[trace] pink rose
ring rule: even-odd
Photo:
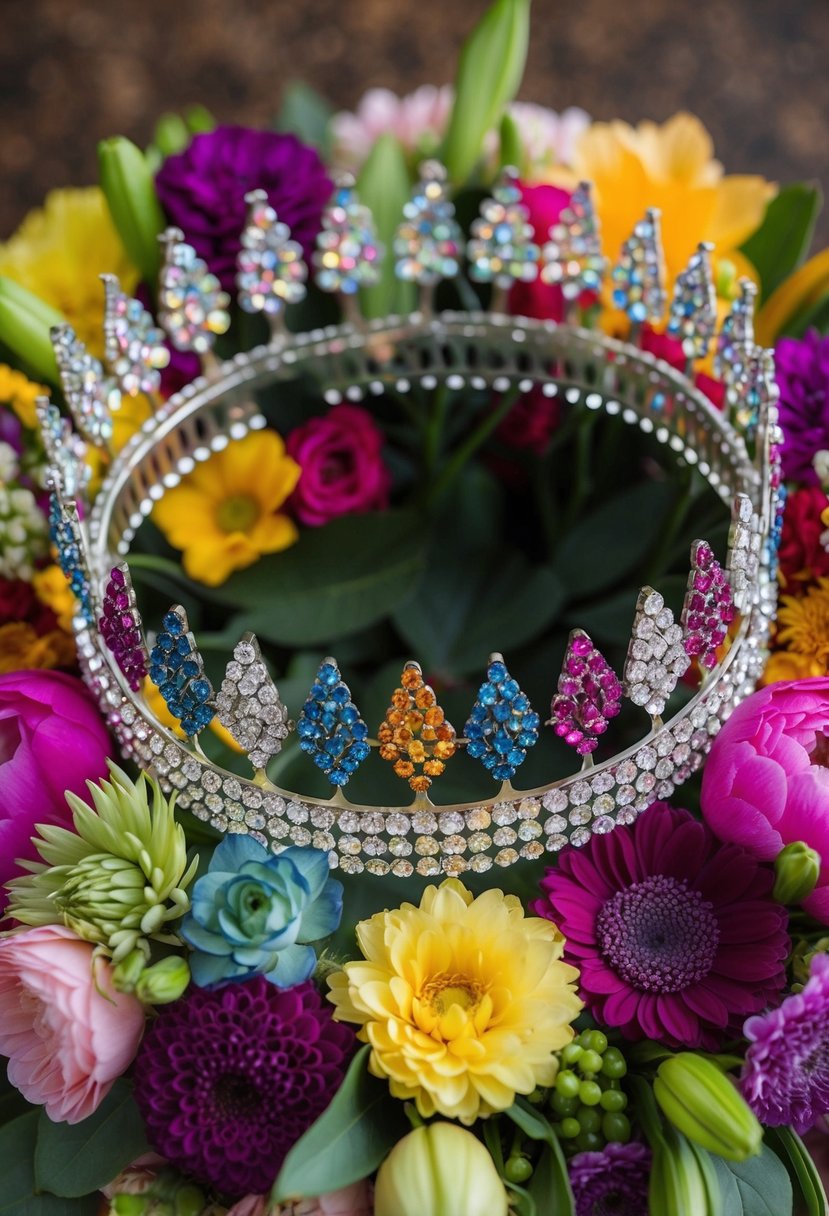
[[[114,991],[110,965],[98,958],[93,971],[94,948],[63,926],[43,926],[12,934],[0,940],[0,1055],[9,1056],[8,1079],[32,1104],[43,1105],[49,1118],[56,1122],[78,1123],[92,1114],[134,1058],[144,1029],[145,1015],[141,1003],[133,996]]]
[[[107,729],[89,693],[77,677],[53,671],[29,670],[0,675],[0,912],[7,902],[1,885],[21,872],[15,860],[38,858],[31,841],[36,823],[71,825],[71,815],[64,796],[67,790],[82,796],[86,794],[86,781],[107,776],[106,761],[111,752]]]
[[[275,1207],[270,1207],[268,1197],[254,1195],[248,1196],[238,1202],[228,1211],[227,1216],[371,1216],[372,1206],[368,1183],[361,1181],[332,1193],[315,1198],[301,1200]]]
[[[763,860],[772,860],[785,845],[801,839],[821,855],[822,865],[818,885],[802,906],[823,923],[829,923],[829,719],[829,676],[809,679],[772,684],[751,695],[733,713],[716,738],[704,770],[701,797],[703,815],[720,840],[738,842]]]
[[[641,337],[641,348],[677,369],[685,371],[687,360],[682,350],[681,342],[665,333],[658,332],[646,325],[643,329]],[[697,372],[694,377],[694,384],[709,400],[715,408],[722,409],[725,401],[725,384],[703,372]]]
[[[290,501],[297,518],[306,526],[320,526],[341,515],[381,509],[387,506],[391,477],[380,455],[385,437],[366,410],[356,406],[344,404],[333,407],[325,416],[312,418],[304,425],[293,430],[286,439],[286,451],[301,467],[300,479]]]
[[[562,211],[571,198],[570,192],[555,186],[546,184],[532,185],[521,184],[522,200],[529,211],[529,220],[532,225],[536,243],[542,246],[549,240],[549,228],[559,220]],[[562,320],[564,314],[563,297],[560,286],[547,284],[538,278],[531,283],[517,283],[510,292],[509,309],[512,314],[539,319]]]

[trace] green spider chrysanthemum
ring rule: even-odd
[[[95,809],[70,792],[65,796],[73,811],[74,832],[52,825],[38,825],[39,836],[34,842],[43,862],[22,863],[30,873],[9,883],[8,916],[26,925],[64,924],[86,940],[95,943],[117,963],[138,947],[149,957],[149,939],[176,944],[179,938],[164,931],[169,922],[179,919],[190,908],[186,889],[196,873],[197,857],[187,866],[185,834],[173,815],[174,799],[167,801],[156,783],[142,773],[136,783],[110,761],[111,781],[88,782]]]

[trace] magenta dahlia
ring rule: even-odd
[[[610,1143],[601,1151],[583,1152],[575,1155],[569,1162],[568,1171],[574,1196],[576,1216],[639,1216],[648,1210],[648,1187],[651,1157],[651,1151],[642,1143],[632,1142],[626,1144]]]
[[[801,992],[791,995],[777,1008],[748,1020],[743,1030],[750,1043],[746,1055],[740,1084],[744,1096],[760,1120],[768,1126],[791,1125],[798,1134],[802,1134],[815,1125],[820,1117],[829,1114],[829,954],[819,954],[813,957],[809,979]]]
[[[163,1008],[145,1035],[134,1068],[135,1095],[152,1146],[174,1166],[233,1198],[270,1189],[288,1150],[327,1107],[341,1083],[356,1039],[350,1027],[333,1021],[332,1012],[310,981],[285,991],[260,977],[214,990],[192,988],[182,1000]]]
[[[738,1029],[744,1017],[765,1008],[785,984],[784,962],[789,948],[786,912],[772,899],[773,871],[739,846],[720,843],[708,827],[687,812],[657,802],[631,826],[593,837],[583,850],[567,849],[541,882],[544,897],[534,902],[533,911],[557,922],[566,939],[566,958],[580,970],[581,995],[600,1024],[619,1028],[628,1039],[648,1038],[676,1047],[715,1049],[726,1033]]]

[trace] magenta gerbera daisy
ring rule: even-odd
[[[656,803],[630,827],[620,827],[606,835],[594,835],[584,850],[568,849],[540,883],[544,894],[532,910],[557,922],[567,941],[565,957],[579,968],[581,995],[600,1024],[619,1028],[629,1039],[649,1038],[671,1046],[716,1048],[726,1033],[739,1027],[744,1017],[765,1008],[785,984],[784,962],[789,948],[785,910],[772,899],[773,871],[738,846],[722,843],[687,811]]]
[[[260,977],[214,990],[191,988],[186,997],[162,1010],[145,1035],[134,1068],[135,1098],[146,1124],[150,1144],[173,1165],[232,1198],[269,1189],[289,1149],[325,1109],[340,1086],[356,1039],[352,1028],[333,1021],[333,1013],[310,982],[285,990]]]

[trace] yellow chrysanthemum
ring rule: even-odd
[[[100,358],[103,351],[103,289],[99,276],[105,272],[118,274],[125,291],[132,293],[138,280],[138,273],[128,260],[111,220],[103,194],[98,187],[54,190],[47,195],[43,207],[29,213],[16,233],[0,249],[0,275],[8,276],[60,311],[93,353]]]
[[[25,622],[13,621],[0,626],[0,675],[16,671],[36,669],[42,670],[74,665],[76,659],[74,640],[57,628],[39,636],[33,626]]]
[[[825,671],[824,665],[808,656],[785,651],[776,651],[770,655],[762,676],[759,682],[763,686],[782,681],[799,680],[824,675]]]
[[[570,1024],[582,1008],[574,987],[579,972],[561,960],[564,939],[554,924],[544,919],[525,916],[518,897],[490,889],[475,899],[458,879],[447,879],[438,887],[427,887],[419,908],[407,903],[395,911],[379,913],[357,926],[357,939],[366,961],[350,962],[328,979],[337,1019],[361,1024],[358,1037],[372,1046],[370,1069],[375,1075],[389,1078],[392,1095],[414,1101],[423,1118],[439,1113],[471,1125],[476,1118],[509,1108],[516,1096],[553,1083],[559,1063],[554,1055],[574,1037]]]
[[[711,135],[694,115],[680,112],[662,125],[644,121],[634,128],[620,121],[594,124],[583,134],[575,147],[572,178],[565,183],[559,170],[556,178],[569,186],[582,179],[593,183],[604,248],[613,259],[648,207],[658,207],[661,212],[661,230],[669,289],[700,241],[709,240],[716,245],[715,257],[732,262],[740,274],[756,275],[737,249],[761,223],[767,205],[777,189],[760,176],[724,175],[723,166],[714,157]]]
[[[62,571],[58,565],[54,564],[34,573],[31,582],[37,598],[55,613],[59,627],[71,636],[73,628],[72,622],[77,610],[76,600]]]
[[[254,432],[234,443],[199,466],[159,502],[151,516],[171,544],[183,551],[183,567],[190,577],[209,586],[220,586],[232,572],[252,564],[260,555],[282,550],[295,543],[298,533],[295,523],[279,510],[296,486],[301,469],[286,453],[282,438],[273,431]]]
[[[810,664],[809,675],[822,675],[829,671],[829,578],[822,578],[802,596],[782,596],[778,619],[777,641],[793,659],[800,661],[804,670]]]
[[[35,403],[37,396],[49,395],[49,390],[43,386],[31,381],[20,372],[4,364],[0,364],[0,402],[11,407],[24,427],[32,429],[37,426]]]

